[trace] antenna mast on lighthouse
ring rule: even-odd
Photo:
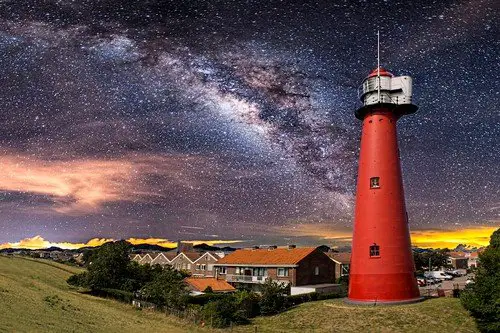
[[[380,98],[380,83],[381,85],[380,78],[380,33],[378,29],[377,34],[377,74],[378,92],[378,103],[381,103]]]

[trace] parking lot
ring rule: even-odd
[[[429,286],[419,287],[421,296],[437,296],[437,289],[443,289],[447,296],[451,294],[453,289],[458,285],[458,289],[464,289],[466,284],[466,280],[473,277],[473,275],[469,274],[465,276],[456,277],[452,280],[443,281],[443,282],[435,284]]]

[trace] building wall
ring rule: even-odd
[[[266,267],[267,271],[267,277],[270,278],[275,281],[280,281],[288,283],[295,285],[296,277],[296,272],[295,268],[291,267],[288,268],[288,271],[289,275],[284,277],[278,277],[277,272],[278,274],[278,268],[276,267]],[[228,275],[236,275],[236,266],[226,266],[227,274]],[[250,266],[246,267],[243,267],[253,270],[254,267]],[[227,275],[221,274],[220,275],[221,279]],[[243,275],[245,274],[241,274],[239,275]]]
[[[320,251],[316,250],[300,261],[297,268],[297,272],[295,285],[297,286],[313,284],[332,283],[334,282],[335,274],[335,267],[334,263],[327,255]],[[315,267],[319,267],[319,275],[315,275]]]
[[[217,263],[217,260],[212,257],[213,256],[208,255],[204,255],[204,256],[196,261],[191,270],[192,274],[198,276],[202,276],[211,277],[215,276],[215,269],[213,265]],[[205,268],[203,271],[203,264]]]
[[[171,262],[171,266],[175,269],[180,270],[184,270],[190,272],[193,270],[194,266],[188,258],[182,255],[179,256],[178,256]]]
[[[452,258],[451,263],[452,267],[456,269],[467,269],[468,267],[468,259],[466,258]]]

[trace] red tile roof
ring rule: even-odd
[[[349,264],[351,259],[351,253],[343,253],[327,252],[326,254],[333,260],[342,264]]]
[[[449,257],[459,259],[464,258],[466,257],[466,253],[462,252],[456,252],[452,251],[454,252],[449,252],[448,255]]]
[[[227,255],[219,260],[218,264],[224,264],[229,265],[233,264],[238,265],[294,265],[316,250],[316,248],[311,248],[295,248],[291,249],[287,248],[267,249],[241,249]]]
[[[202,292],[208,287],[210,286],[214,292],[226,292],[235,291],[236,289],[224,280],[220,280],[213,278],[200,278],[190,277],[185,279],[185,281],[189,286],[195,290]]]

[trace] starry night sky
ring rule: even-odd
[[[325,235],[347,237],[351,229],[361,123],[352,114],[359,106],[357,88],[376,63],[376,30],[381,29],[381,64],[395,74],[414,77],[414,100],[420,111],[397,122],[408,213],[412,230],[457,229],[500,226],[500,154],[498,1],[288,1],[260,0],[233,1],[199,0],[195,1],[1,0],[0,13],[0,243],[38,235],[57,241],[82,241],[95,237],[161,237],[169,239],[240,239],[258,243],[313,242]]]

